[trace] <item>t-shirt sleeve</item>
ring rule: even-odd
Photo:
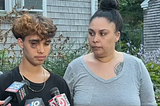
[[[140,67],[140,72],[141,70],[140,77],[141,77],[140,80],[140,95],[141,105],[144,106],[157,106],[156,102],[155,97],[153,86],[153,84],[150,77],[149,73],[144,64],[140,59],[140,65],[139,63]]]
[[[73,88],[74,80],[73,71],[70,65],[68,65],[68,66],[63,77],[67,83],[69,87],[71,95],[72,100],[73,98]]]

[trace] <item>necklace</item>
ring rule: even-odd
[[[45,87],[46,82],[45,79],[45,73],[43,68],[44,81],[43,86],[40,90],[36,90],[32,89],[29,85],[28,87],[32,92],[36,92],[37,93],[42,91]],[[25,80],[24,76],[20,73],[21,76],[23,80]]]

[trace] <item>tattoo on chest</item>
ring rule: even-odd
[[[125,62],[121,62],[119,63],[115,66],[114,71],[116,75],[119,75],[122,70],[123,66],[123,63]]]

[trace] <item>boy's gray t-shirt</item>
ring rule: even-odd
[[[132,56],[128,54],[124,53],[124,63],[123,68],[120,74],[115,77],[108,80],[103,79],[94,74],[85,63],[84,60],[84,56],[82,56],[76,59],[69,64],[65,73],[64,78],[68,84],[71,92],[71,94],[74,100],[74,105],[77,106],[116,106],[114,105],[121,106],[142,106],[140,105],[147,106],[157,106],[155,99],[155,97],[152,83],[148,72],[145,66],[141,60],[136,57]]]

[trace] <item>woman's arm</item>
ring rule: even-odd
[[[144,106],[157,106],[156,99],[155,101],[155,96],[153,86],[153,84],[150,77],[149,73],[144,64],[141,60],[139,66],[140,64],[140,73],[141,71],[140,77],[141,75],[140,82],[140,93],[141,105]]]

